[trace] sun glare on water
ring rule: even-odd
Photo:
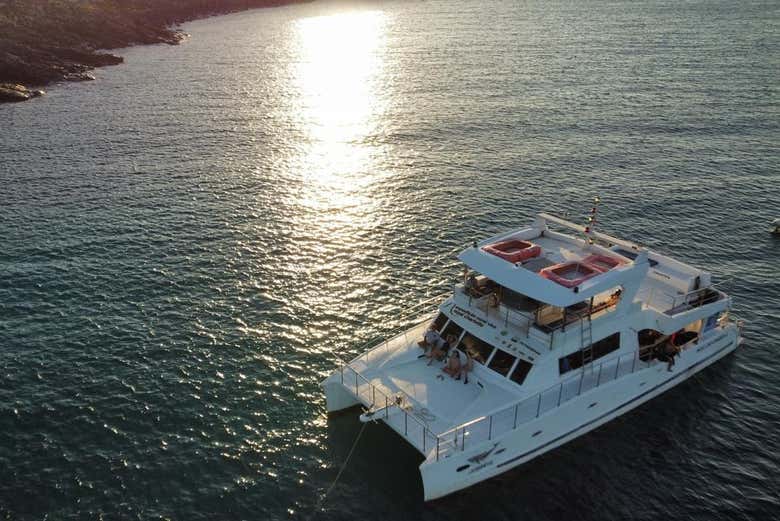
[[[378,11],[351,12],[301,19],[296,24],[300,57],[295,63],[294,78],[298,92],[297,109],[308,148],[302,161],[303,175],[316,190],[310,192],[311,197],[332,204],[337,202],[348,203],[351,198],[360,197],[360,188],[373,181],[370,175],[372,156],[377,151],[364,141],[376,131],[384,112],[382,88],[385,15]]]

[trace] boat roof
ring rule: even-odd
[[[686,290],[694,286],[693,279],[706,273],[650,251],[632,242],[591,230],[588,235],[594,241],[587,241],[585,227],[546,213],[539,213],[532,226],[492,237],[461,252],[458,258],[470,268],[488,277],[508,289],[553,306],[566,307],[580,303],[599,294],[630,283],[641,284],[646,278],[649,272],[662,279],[664,284]],[[577,262],[593,254],[619,259],[622,264],[586,280],[574,288],[568,288],[541,276],[538,272],[545,267],[572,261]],[[524,262],[513,263],[484,250],[484,246],[511,239],[528,241],[541,247],[541,253],[536,257]],[[578,232],[577,236],[557,232],[550,229],[548,224],[553,224]]]

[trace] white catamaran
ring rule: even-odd
[[[532,226],[496,236],[466,249],[458,256],[468,269],[462,284],[457,284],[435,313],[421,318],[419,324],[374,346],[350,362],[343,362],[323,383],[329,412],[363,404],[362,421],[383,421],[425,456],[420,468],[426,501],[438,498],[514,468],[625,413],[678,384],[738,348],[742,326],[729,318],[731,299],[711,282],[711,274],[627,241],[594,230],[596,206],[588,226],[581,226],[547,214],[539,214]],[[552,231],[552,226],[570,233]]]

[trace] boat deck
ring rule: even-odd
[[[422,329],[414,328],[414,334],[403,335],[374,351],[372,358],[358,358],[341,368],[342,384],[376,415],[374,419],[384,421],[426,457],[445,457],[453,451],[464,446],[489,440],[543,414],[592,389],[650,365],[638,359],[633,352],[610,358],[584,373],[574,373],[560,383],[543,390],[524,390],[501,378],[482,365],[476,364],[467,384],[462,380],[455,380],[441,371],[442,362],[435,362],[429,366],[426,359],[417,357],[422,351],[416,344],[417,332],[422,333]]]
[[[466,384],[465,379],[455,380],[441,370],[445,362],[435,361],[429,366],[427,358],[418,358],[424,351],[416,344],[427,324],[422,324],[418,334],[412,334],[399,337],[385,347],[372,352],[373,356],[354,360],[347,366],[363,378],[349,374],[345,376],[345,386],[356,392],[366,406],[374,405],[380,417],[408,439],[419,450],[424,453],[432,449],[430,440],[456,426],[484,417],[485,413],[497,410],[522,398],[524,394],[510,382],[497,382],[493,373],[477,363]],[[402,408],[418,421],[410,421],[398,407],[391,407],[385,412],[383,408],[394,403],[399,395],[403,401]],[[426,433],[429,437],[423,442]]]

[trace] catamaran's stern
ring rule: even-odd
[[[326,395],[326,407],[328,413],[340,411],[354,406],[360,404],[355,395],[351,392],[342,384],[338,378],[331,376],[320,384]]]

